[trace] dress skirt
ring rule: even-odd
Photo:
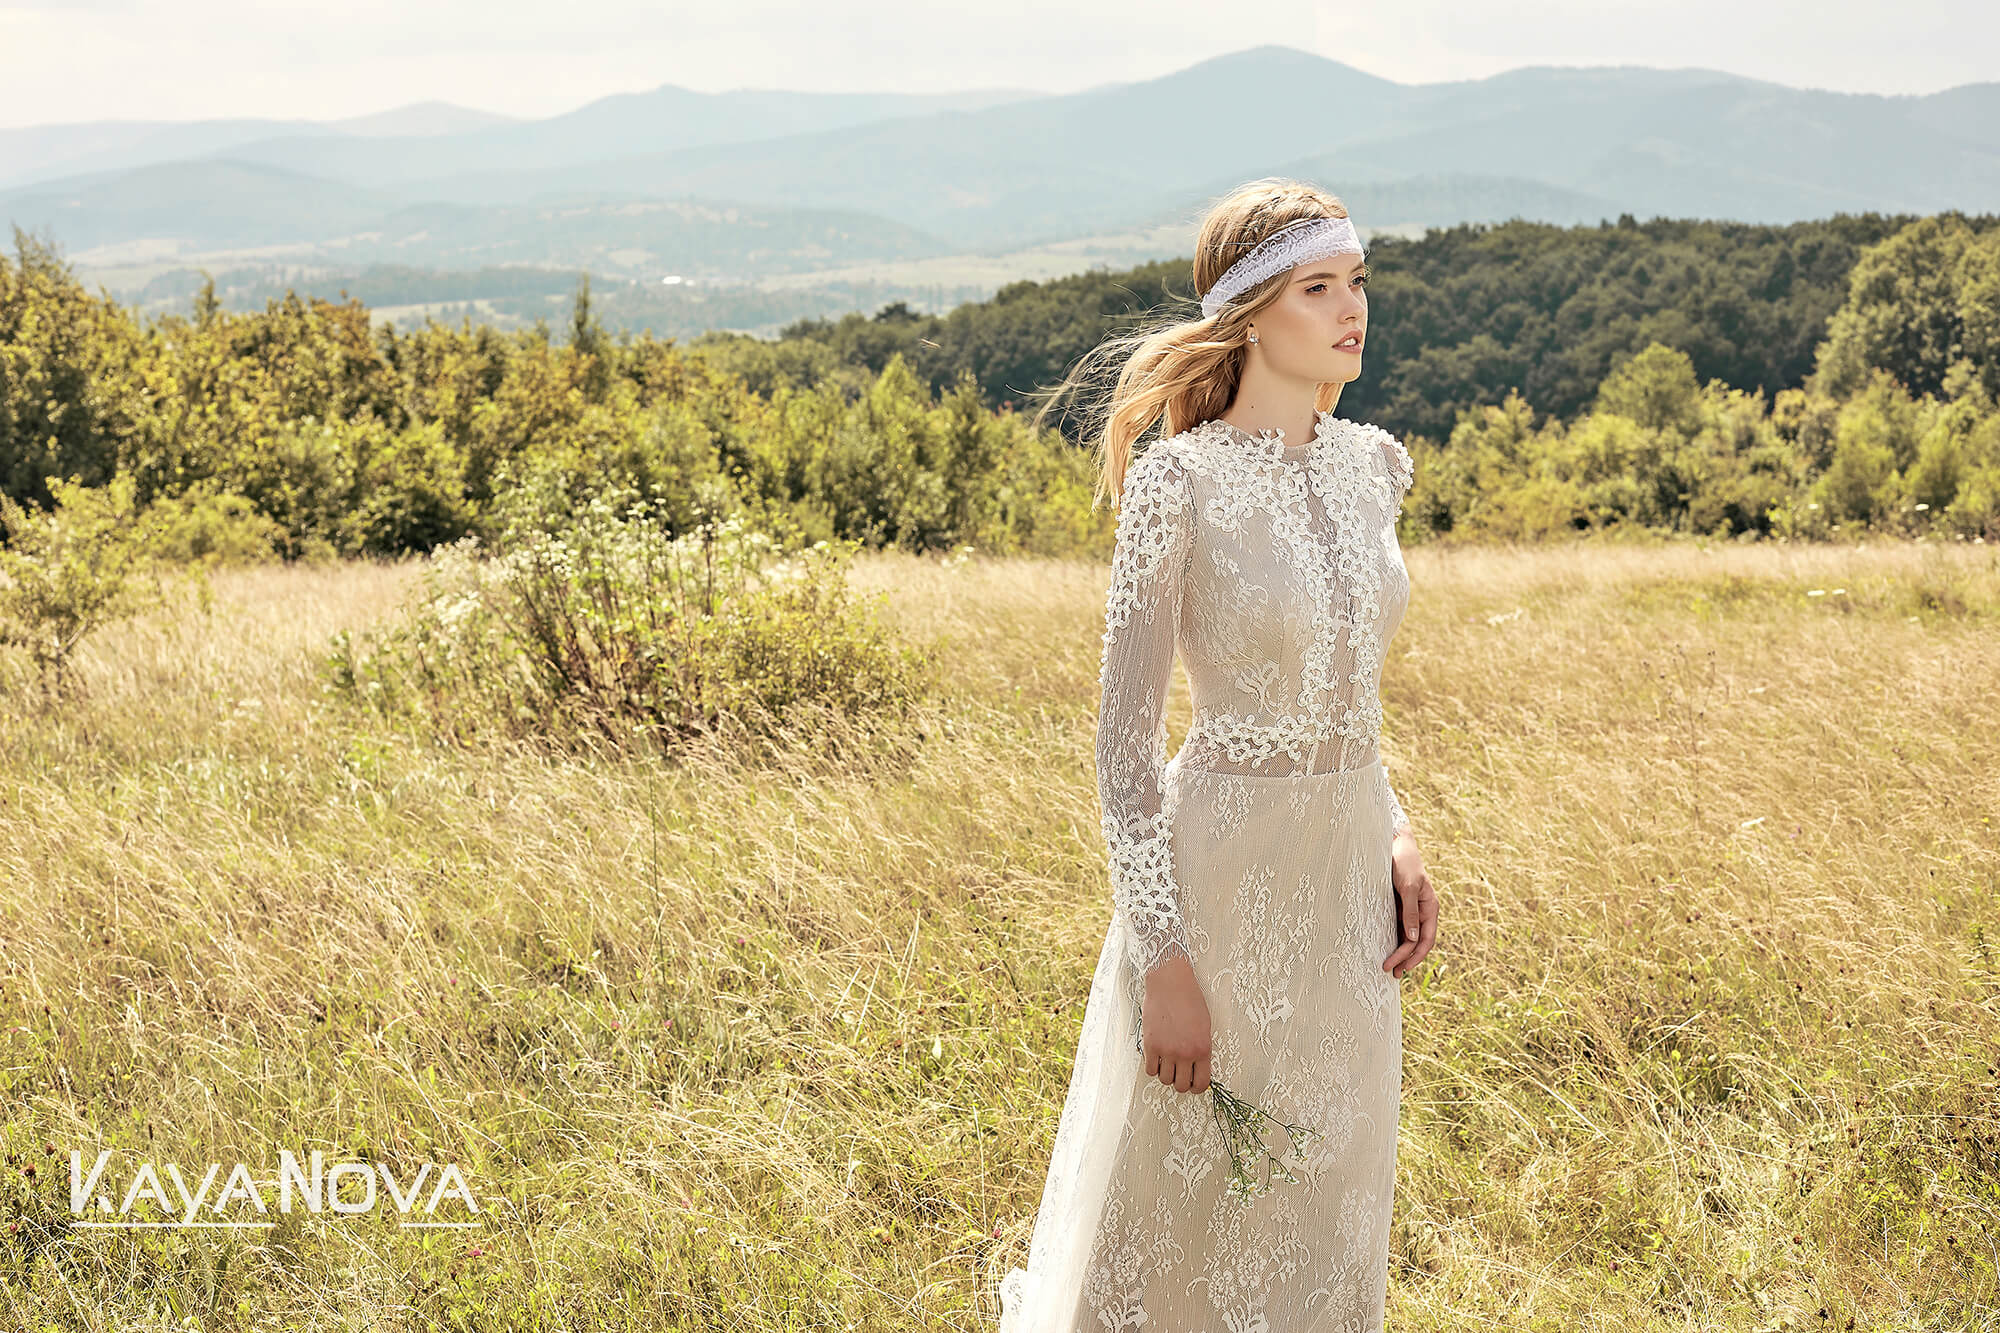
[[[1381,1333],[1394,1193],[1402,1047],[1400,983],[1381,966],[1397,944],[1399,914],[1390,878],[1393,814],[1385,770],[1379,759],[1359,769],[1278,777],[1164,767],[1162,795],[1192,964],[1212,1021],[1211,1079],[1274,1117],[1263,1139],[1296,1181],[1271,1177],[1269,1192],[1246,1200],[1229,1190],[1230,1157],[1211,1094],[1181,1093],[1144,1074],[1139,1030],[1144,981],[1129,961],[1130,939],[1114,914],[1095,970],[1026,1267],[1012,1269],[1001,1282],[1002,1333]],[[1317,1131],[1300,1152],[1282,1124]]]

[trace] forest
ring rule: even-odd
[[[124,480],[134,512],[154,514],[174,556],[223,560],[398,555],[504,529],[512,510],[571,512],[602,494],[642,494],[673,531],[726,515],[797,541],[1050,554],[1103,551],[1111,522],[1094,497],[1088,394],[1053,405],[1056,429],[1035,429],[1029,410],[1103,336],[1191,315],[1185,263],[1016,284],[940,318],[891,304],[873,315],[798,322],[773,341],[716,331],[685,342],[603,331],[584,277],[566,329],[374,324],[362,302],[273,297],[261,313],[227,313],[204,287],[186,313],[143,318],[81,287],[53,244],[16,229],[14,258],[0,255],[0,491],[23,513]],[[1338,410],[1398,432],[1418,463],[1402,526],[1404,540],[1534,540],[1607,530],[1743,538],[1822,538],[1860,531],[1987,540],[2000,534],[2000,230],[1989,216],[1880,217],[1872,214],[1777,226],[1657,219],[1565,228],[1519,221],[1379,240],[1371,249],[1370,359]]]

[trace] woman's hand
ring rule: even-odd
[[[1206,1093],[1210,1085],[1211,1015],[1187,956],[1175,953],[1155,964],[1146,974],[1141,1024],[1146,1074],[1182,1092]]]
[[[1418,964],[1431,950],[1436,934],[1437,900],[1414,835],[1406,832],[1395,837],[1392,853],[1392,881],[1398,903],[1399,916],[1398,945],[1382,966],[1399,979]]]

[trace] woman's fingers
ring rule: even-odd
[[[1409,896],[1410,901],[1403,907],[1404,924],[1400,928],[1402,942],[1385,965],[1399,977],[1422,961],[1431,950],[1436,937],[1437,901],[1426,873],[1420,880]]]
[[[1411,961],[1412,966],[1421,961],[1431,950],[1436,940],[1437,916],[1437,901],[1426,880],[1421,910],[1421,926],[1416,952]]]
[[[1187,1058],[1183,1059],[1169,1058],[1158,1052],[1149,1051],[1146,1073],[1150,1077],[1156,1077],[1164,1085],[1182,1092],[1206,1092],[1211,1082],[1210,1057]]]
[[[1396,946],[1383,964],[1384,970],[1395,972],[1408,961],[1416,946],[1413,934],[1403,922],[1402,915],[1401,894],[1392,894],[1393,912],[1397,920],[1396,931]]]

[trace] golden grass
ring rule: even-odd
[[[716,748],[679,763],[438,749],[350,715],[319,693],[312,662],[330,634],[389,614],[411,568],[264,569],[221,577],[213,616],[184,611],[109,630],[83,653],[84,700],[44,708],[0,670],[0,1085],[7,1093],[0,1224],[0,1327],[893,1329],[992,1327],[992,1281],[1023,1258],[1086,987],[1108,914],[1090,759],[1104,570],[1087,562],[877,557],[855,570],[907,634],[943,637],[951,693],[925,718],[914,765],[832,766],[809,746],[753,770]],[[2000,564],[1992,547],[1680,545],[1645,548],[1411,548],[1414,601],[1385,671],[1388,761],[1443,898],[1439,949],[1405,988],[1406,1067],[1390,1327],[1397,1329],[1983,1328],[2000,1305],[2000,989],[1992,940],[2000,891]],[[390,1163],[459,1162],[488,1213],[483,1233],[397,1231],[392,1212],[249,1231],[100,1232],[68,1228],[68,1154],[273,1169],[281,1148]]]

